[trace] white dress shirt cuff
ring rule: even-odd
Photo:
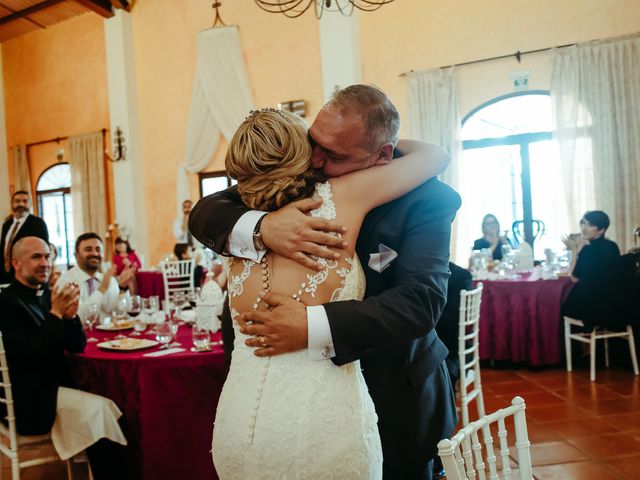
[[[266,212],[252,210],[242,215],[236,223],[228,239],[229,253],[236,257],[253,260],[259,262],[265,254],[266,250],[256,251],[253,240],[253,232],[258,221],[262,216],[266,215]]]
[[[329,324],[325,309],[322,305],[307,306],[308,328],[308,344],[309,358],[312,360],[325,360],[335,357],[335,353]]]

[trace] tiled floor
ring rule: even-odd
[[[527,406],[526,413],[535,478],[539,480],[555,479],[562,480],[605,480],[640,479],[640,378],[633,376],[632,372],[620,369],[598,370],[597,382],[589,382],[587,369],[579,369],[571,374],[559,368],[536,371],[525,369],[497,369],[483,368],[482,375],[487,413],[508,405],[514,395],[520,395],[525,399]],[[66,467],[61,463],[25,469],[20,477],[24,480],[62,480],[66,478]],[[83,480],[87,478],[85,465],[75,465],[76,479]],[[6,459],[3,463],[3,478],[11,478]],[[471,412],[472,420],[478,417]]]
[[[636,377],[629,371],[614,368],[597,370],[597,382],[589,382],[587,369],[579,369],[570,374],[560,369],[549,369],[540,371],[484,368],[482,374],[484,395],[487,414],[509,404],[513,396],[520,395],[525,399],[527,421],[534,477],[538,479],[578,480],[640,479],[640,377]],[[472,420],[478,417],[472,412]]]

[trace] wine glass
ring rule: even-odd
[[[172,335],[174,339],[176,338],[179,328],[181,320],[181,308],[177,306],[170,308],[170,309],[167,321],[169,323]],[[173,347],[180,347],[181,345],[179,342],[175,341],[168,346]]]
[[[112,311],[112,323],[115,328],[122,326],[127,320],[128,318],[128,313],[130,306],[130,300],[128,296],[122,295],[119,296],[115,307]],[[122,339],[127,338],[123,335],[119,334],[114,338],[118,339]]]
[[[143,311],[150,321],[153,316],[159,309],[159,296],[150,296],[149,298],[143,299]]]
[[[90,337],[86,339],[89,342],[96,342],[99,340],[93,336],[94,326],[99,322],[100,318],[100,309],[99,305],[92,303],[87,306],[86,312],[84,318],[84,323],[87,327],[90,333]]]
[[[210,349],[210,332],[206,325],[201,324],[197,322],[192,326],[192,341],[194,346],[191,351],[198,351],[196,352],[209,351]]]
[[[186,296],[184,291],[177,291],[173,293],[173,305],[181,309],[186,302],[187,301]]]
[[[134,332],[130,335],[135,336],[139,336],[146,328],[146,324],[143,320],[139,315],[142,310],[142,298],[138,295],[132,295],[130,299],[129,306],[129,315],[133,320]]]
[[[170,343],[173,339],[173,335],[171,325],[169,321],[165,321],[156,325],[156,338],[158,342],[162,344],[161,349],[168,349]]]

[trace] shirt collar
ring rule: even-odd
[[[76,271],[77,269],[76,276],[79,282],[86,282],[91,276],[79,267],[77,266],[75,267]],[[96,272],[96,273],[93,277],[94,278],[99,282],[101,282],[103,277],[102,273],[100,272]]]

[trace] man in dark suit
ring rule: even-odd
[[[434,178],[404,196],[371,211],[363,223],[355,250],[366,270],[366,300],[337,302],[307,309],[287,296],[272,293],[263,298],[273,307],[256,318],[251,312],[245,317],[255,323],[243,326],[243,332],[255,336],[246,343],[257,348],[256,355],[267,356],[308,348],[311,357],[330,358],[338,366],[360,359],[366,381],[377,411],[384,458],[384,479],[430,479],[438,441],[452,434],[456,421],[455,400],[444,360],[448,351],[433,329],[445,304],[451,223],[460,204],[459,195]],[[332,222],[306,216],[306,212],[321,205],[319,201],[308,199],[290,204],[282,209],[268,214],[250,211],[241,205],[234,189],[203,198],[193,209],[190,219],[190,231],[204,245],[219,252],[229,251],[237,256],[257,259],[265,247],[307,266],[317,265],[307,254],[330,257],[325,245],[340,246],[340,240],[326,232],[341,230]],[[313,149],[312,165],[331,177],[374,166],[382,149],[394,148],[399,128],[398,112],[383,92],[373,87],[356,85],[340,91],[320,112],[308,133]],[[384,245],[399,254],[386,268],[366,268],[371,254],[379,254]],[[253,224],[253,244],[242,244],[246,233],[236,230],[247,224]],[[229,331],[230,321],[227,314],[224,323]],[[224,345],[232,345],[228,336]]]
[[[12,209],[13,215],[8,218],[4,223],[2,227],[0,242],[0,284],[9,283],[13,277],[13,270],[11,264],[10,254],[12,245],[21,238],[29,236],[41,237],[47,244],[49,240],[48,229],[43,219],[30,214],[31,204],[31,199],[28,192],[21,190],[15,192],[12,197]]]
[[[0,325],[10,373],[17,431],[21,435],[41,435],[51,432],[61,415],[58,406],[62,403],[65,419],[57,431],[65,432],[65,424],[78,423],[80,427],[67,435],[70,439],[88,437],[85,424],[94,416],[101,419],[114,415],[113,411],[118,409],[106,398],[80,391],[61,387],[63,379],[64,352],[82,352],[86,344],[84,330],[77,314],[80,292],[76,284],[68,284],[52,293],[48,287],[48,278],[50,273],[49,246],[40,238],[29,236],[15,242],[12,251],[12,261],[15,271],[15,277],[10,285],[0,292]],[[95,479],[127,478],[121,469],[123,454],[122,448],[106,438],[93,438],[95,443],[81,447],[86,449]],[[0,408],[0,417],[5,421],[7,407],[3,404]],[[67,452],[71,447],[63,441]],[[120,431],[121,443],[126,442]]]

